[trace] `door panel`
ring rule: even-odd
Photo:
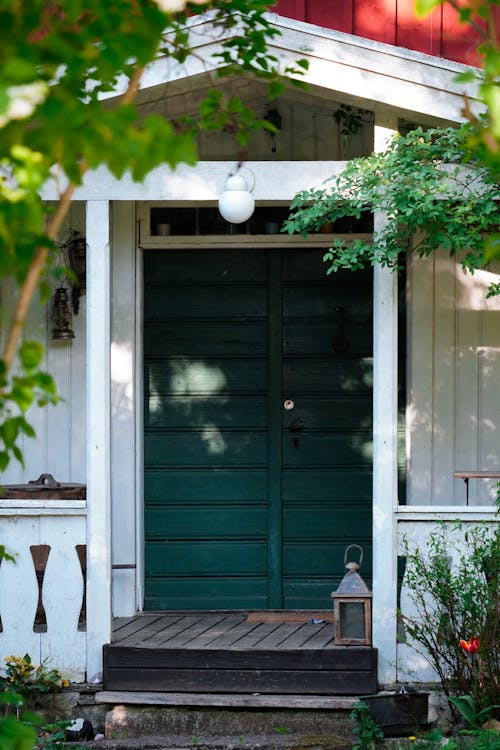
[[[145,364],[145,609],[329,608],[330,594],[343,575],[343,551],[350,542],[363,544],[367,561],[371,556],[372,326],[372,274],[325,275],[321,251],[293,250],[156,251],[145,252],[144,360]],[[295,408],[288,411],[283,408],[284,399],[292,399]],[[362,574],[369,580],[368,564]]]
[[[300,251],[283,255],[283,394],[295,404],[293,411],[283,413],[282,452],[282,501],[283,523],[282,546],[283,603],[286,608],[324,607],[343,574],[343,556],[346,545],[353,542],[362,544],[369,558],[371,539],[372,392],[372,274],[342,274],[326,277],[317,260],[318,252]]]

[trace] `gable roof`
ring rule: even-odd
[[[301,78],[316,96],[336,97],[344,102],[371,110],[388,109],[398,117],[430,123],[443,124],[462,121],[463,95],[467,95],[474,111],[478,109],[475,84],[456,83],[458,73],[477,69],[455,62],[303,22],[281,17],[276,14],[267,14],[268,19],[281,33],[269,43],[269,50],[286,66],[301,58],[308,60],[309,70]],[[213,54],[220,50],[220,44],[223,39],[218,29],[216,36],[212,22],[213,15],[209,12],[189,21],[190,40],[195,54],[182,66],[161,57],[146,70],[141,87],[143,97],[149,88],[165,86],[165,94],[170,88],[194,91],[218,66]]]

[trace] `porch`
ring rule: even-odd
[[[242,694],[361,695],[377,692],[377,650],[371,647],[359,646],[335,646],[331,612],[305,611],[277,611],[256,612],[250,611],[141,613],[131,617],[114,619],[111,643],[103,646],[103,686],[105,691],[129,691]]]

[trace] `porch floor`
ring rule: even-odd
[[[306,611],[220,612],[142,612],[130,618],[117,618],[113,624],[112,642],[104,646],[104,690],[201,693],[359,695],[376,692],[377,650],[366,646],[335,646],[331,612]]]

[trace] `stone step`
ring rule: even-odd
[[[247,737],[261,737],[266,747],[290,747],[300,740],[306,747],[309,740],[314,745],[318,737],[322,737],[322,746],[326,742],[336,746],[352,739],[353,722],[349,715],[357,697],[302,696],[296,695],[267,695],[148,693],[101,691],[95,695],[96,704],[109,707],[105,715],[105,732],[106,740],[128,739],[153,736],[190,738],[189,748],[198,741],[218,743],[213,738],[227,737],[240,738],[238,747],[244,748],[243,740]]]
[[[215,736],[181,735],[177,734],[171,735],[143,736],[135,738],[107,739],[92,743],[94,748],[101,750],[352,750],[353,740],[345,737],[338,737],[332,734],[324,734],[318,733],[309,735],[298,734],[280,735],[268,735],[264,734],[250,735],[223,735]]]

